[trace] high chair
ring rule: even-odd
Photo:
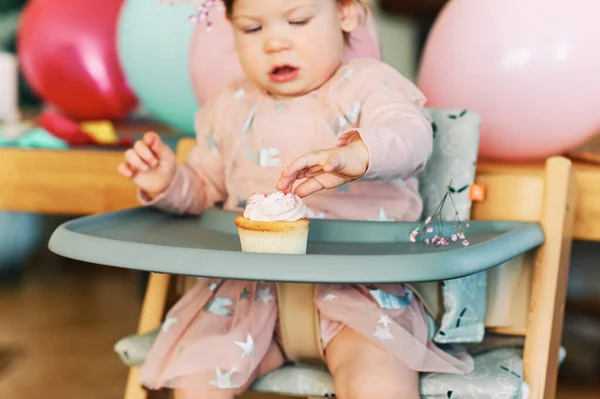
[[[575,184],[570,161],[562,157],[551,157],[537,174],[526,174],[512,168],[504,172],[474,175],[480,118],[472,112],[449,110],[429,110],[434,128],[434,157],[420,178],[427,216],[445,193],[449,184],[455,194],[456,210],[463,220],[471,214],[471,226],[466,231],[472,238],[471,246],[463,248],[453,244],[445,248],[413,244],[411,263],[394,263],[383,269],[388,276],[367,275],[360,266],[361,259],[345,254],[343,268],[331,262],[327,273],[307,265],[302,268],[290,267],[288,275],[278,274],[278,294],[281,333],[285,354],[295,362],[272,372],[255,382],[253,391],[312,398],[333,396],[333,384],[324,364],[318,331],[317,312],[313,304],[315,284],[300,284],[296,282],[356,282],[408,282],[428,310],[432,339],[441,344],[467,344],[475,360],[475,369],[470,375],[422,374],[421,393],[424,398],[554,398],[559,360],[565,355],[560,346],[574,215]],[[173,246],[172,238],[153,238],[144,233],[152,225],[170,226],[169,231],[183,230],[182,237],[198,222],[168,216],[150,209],[137,209],[79,219],[67,223],[57,229],[50,241],[50,249],[61,255],[90,262],[154,272],[150,276],[139,321],[138,335],[123,339],[117,345],[117,351],[131,368],[124,399],[159,397],[166,392],[144,391],[137,380],[139,367],[150,347],[167,310],[195,281],[194,277],[177,278],[176,275],[193,274],[183,250],[169,247],[170,275],[159,266],[168,263],[160,247],[142,262],[131,253],[141,246],[147,249],[153,245]],[[223,278],[264,279],[269,276],[269,265],[255,260],[264,254],[238,254],[232,244],[222,243],[220,249],[245,258],[248,267],[233,269],[222,266],[212,269],[208,260],[217,256],[209,250],[202,252],[202,275],[217,275]],[[385,241],[400,248],[416,223],[363,223],[369,232],[371,242]],[[313,220],[310,227],[317,232],[313,239],[335,243],[346,238],[338,230],[333,240],[328,225],[359,226],[351,222]],[[220,233],[233,234],[232,216],[215,210],[207,212],[200,220]],[[182,140],[178,147],[178,160],[183,162],[194,140]],[[444,218],[450,221],[455,209],[444,210]],[[299,256],[293,262],[307,262]],[[378,259],[383,265],[387,258]]]

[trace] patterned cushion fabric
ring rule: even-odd
[[[475,370],[467,375],[461,375],[430,373],[422,374],[420,382],[421,397],[429,399],[464,399],[468,398],[487,399],[529,399],[529,387],[523,381],[523,364],[522,360],[523,342],[521,338],[514,339],[499,337],[471,347],[475,362]],[[333,393],[333,382],[330,374],[325,369],[303,365],[288,365],[273,371],[254,383],[252,389],[256,391],[306,397],[336,397]],[[559,358],[561,364],[566,355],[562,347]]]
[[[427,111],[432,122],[434,137],[434,142],[432,155],[426,167],[419,176],[421,194],[424,200],[423,219],[433,214],[446,193],[447,187],[451,187],[454,206],[451,201],[446,201],[441,213],[441,218],[446,221],[453,222],[457,219],[464,221],[470,217],[471,201],[468,188],[474,183],[476,162],[478,153],[481,117],[472,111],[456,109],[441,109],[429,108]],[[487,271],[457,279],[442,282],[443,308],[443,315],[433,340],[438,343],[479,342],[484,338],[487,294]]]

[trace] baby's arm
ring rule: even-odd
[[[304,197],[323,189],[330,189],[355,180],[371,181],[375,180],[386,181],[414,176],[422,169],[431,153],[433,141],[431,125],[423,110],[425,99],[421,92],[410,82],[389,66],[375,61],[364,61],[368,64],[361,69],[340,89],[340,109],[350,109],[356,101],[360,101],[361,109],[358,126],[342,133],[337,141],[336,148],[314,151],[299,157],[284,169],[276,187],[283,192],[291,191],[296,180],[307,179],[293,190],[300,196]]]
[[[433,142],[432,126],[423,109],[426,100],[422,93],[409,81],[388,65],[380,64],[376,67],[369,67],[357,74],[355,82],[349,83],[344,98],[363,98],[358,128],[350,129],[339,136],[337,146],[344,146],[360,138],[367,148],[369,155],[368,169],[360,181],[386,181],[414,176],[423,169],[431,153]]]
[[[201,214],[204,210],[218,202],[226,199],[226,191],[224,169],[224,162],[218,148],[217,138],[214,132],[214,124],[217,119],[214,114],[217,107],[213,104],[208,104],[196,114],[196,127],[197,141],[187,158],[185,163],[176,165],[173,177],[165,191],[152,198],[142,190],[138,190],[138,197],[142,205],[152,205],[168,212],[180,214]]]

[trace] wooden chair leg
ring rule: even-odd
[[[524,380],[528,383],[531,390],[531,398],[555,399],[558,368],[558,357],[561,340],[573,230],[576,193],[576,185],[570,161],[560,158],[551,158],[547,163],[546,169],[547,179],[546,197],[541,222],[547,239],[540,248],[536,259],[528,318],[528,325],[524,353]]]
[[[124,398],[125,399],[148,399],[148,391],[143,388],[138,381],[139,373],[140,369],[137,367],[132,367],[129,371]]]
[[[137,333],[143,334],[153,330],[160,326],[165,315],[169,300],[169,294],[172,278],[172,276],[167,274],[160,274],[152,273],[149,278],[148,284],[140,315]],[[150,395],[139,383],[139,367],[132,367],[129,372],[124,399],[148,399]],[[151,396],[155,397],[154,392]]]

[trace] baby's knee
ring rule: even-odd
[[[407,378],[401,375],[392,375],[389,373],[379,373],[378,370],[357,370],[353,372],[343,373],[334,379],[335,391],[337,399],[420,399],[418,378]]]

